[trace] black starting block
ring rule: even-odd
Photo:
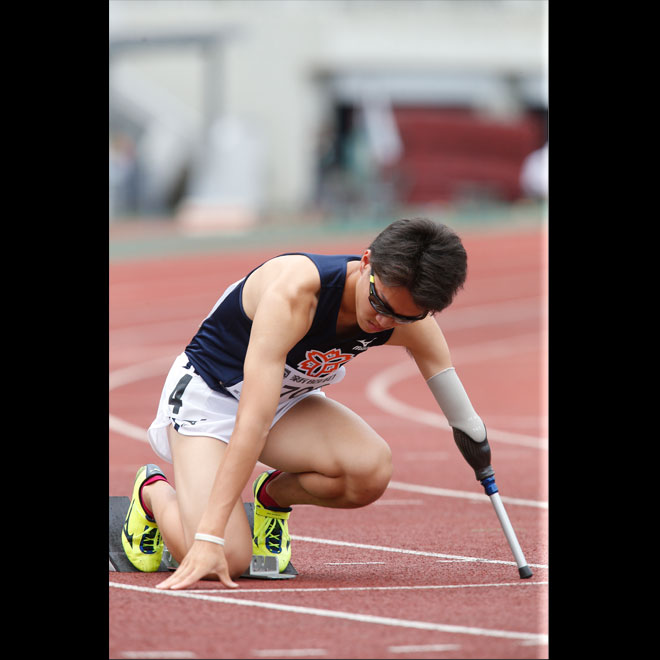
[[[122,530],[130,502],[128,497],[109,496],[109,571],[126,572],[140,572],[128,560],[123,549],[121,539]],[[254,555],[250,567],[241,577],[259,579],[290,579],[295,577],[299,574],[290,562],[284,572],[278,573],[277,558]],[[166,572],[175,570],[178,564],[165,547],[161,564],[156,572]],[[243,503],[251,529],[253,528],[253,503]]]

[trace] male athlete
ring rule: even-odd
[[[372,503],[385,492],[393,471],[388,444],[354,412],[327,397],[322,388],[343,379],[347,362],[381,344],[406,347],[454,431],[456,443],[480,479],[492,472],[485,426],[473,408],[451,362],[448,346],[433,314],[448,307],[467,276],[467,255],[459,237],[449,228],[426,219],[398,220],[382,231],[361,255],[284,254],[267,261],[227,288],[167,375],[156,418],[147,432],[154,452],[173,465],[176,492],[155,464],[139,468],[121,540],[130,562],[141,571],[157,571],[165,543],[180,567],[157,587],[164,589],[183,589],[202,579],[217,579],[228,588],[238,587],[234,580],[248,569],[253,554],[277,557],[280,573],[292,558],[288,521],[293,506],[303,504],[339,508],[358,508]],[[240,496],[258,460],[274,469],[260,474],[254,482],[254,526],[251,530]]]

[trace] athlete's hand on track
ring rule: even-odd
[[[209,575],[216,575],[222,584],[229,588],[238,588],[239,585],[230,578],[223,547],[203,541],[194,541],[190,549],[174,573],[164,581],[155,586],[160,589],[184,589],[194,584],[199,580]]]

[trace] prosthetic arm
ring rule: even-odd
[[[525,559],[498,492],[494,477],[494,471],[491,465],[491,452],[484,423],[474,410],[465,390],[453,367],[450,367],[429,378],[427,384],[451,426],[456,444],[467,462],[473,469],[476,477],[491,500],[517,564],[520,577],[524,579],[532,576],[532,572]]]

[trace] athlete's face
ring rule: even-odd
[[[411,323],[426,317],[427,312],[421,309],[415,304],[409,291],[403,287],[388,287],[383,284],[378,276],[373,273],[369,260],[369,253],[367,249],[360,265],[360,277],[357,287],[357,303],[356,307],[358,324],[366,332],[373,333],[389,329],[399,325]]]

